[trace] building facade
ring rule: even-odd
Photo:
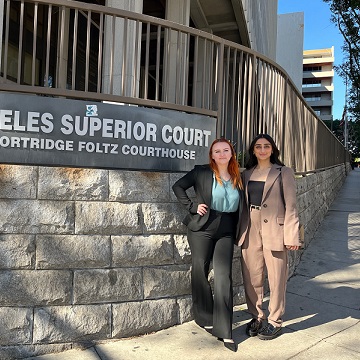
[[[332,120],[333,118],[332,112],[334,84],[333,85],[334,71],[333,67],[334,61],[334,47],[314,50],[305,50],[303,53],[303,75],[302,92],[303,96],[307,102],[312,108],[321,120]]]
[[[276,62],[282,66],[289,75],[300,93],[302,90],[303,64],[304,23],[304,12],[295,12],[297,13],[282,14],[278,15],[277,42]]]

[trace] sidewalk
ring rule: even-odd
[[[197,326],[193,321],[151,334],[139,337],[105,342],[86,350],[72,350],[57,354],[39,356],[27,359],[46,360],[182,360],[220,360],[227,359],[256,360],[305,360],[309,359],[344,360],[360,359],[360,173],[360,169],[354,169],[348,176],[341,190],[310,244],[303,254],[301,261],[296,270],[296,274],[289,280],[287,290],[287,305],[283,333],[280,337],[270,341],[263,341],[257,338],[250,338],[245,335],[245,324],[251,319],[244,306],[236,307],[234,314],[234,339],[239,345],[238,352],[234,353],[224,347],[222,343]]]

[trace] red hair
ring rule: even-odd
[[[215,140],[214,140],[210,147],[209,152],[209,161],[210,167],[214,173],[216,178],[217,182],[223,185],[217,165],[212,157],[212,152],[214,144],[221,142],[225,143],[229,145],[231,150],[232,156],[228,164],[228,171],[230,175],[232,184],[234,188],[237,187],[243,190],[243,186],[240,174],[240,168],[238,163],[236,159],[236,154],[233,145],[229,141],[224,138],[220,138]]]

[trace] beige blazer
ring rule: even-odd
[[[264,248],[275,251],[284,251],[286,245],[293,245],[302,246],[299,237],[299,222],[296,201],[296,185],[293,170],[289,167],[273,164],[269,172],[264,188],[261,205],[261,231]],[[250,218],[249,214],[248,187],[249,180],[254,168],[243,171],[243,180],[245,192],[245,203],[239,221],[239,235],[237,241],[238,246],[242,245],[249,227]],[[281,193],[281,181],[283,185],[283,197]]]

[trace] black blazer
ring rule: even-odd
[[[185,206],[189,212],[182,222],[191,230],[194,231],[199,231],[209,218],[212,193],[213,173],[209,165],[196,165],[193,169],[177,181],[172,188],[179,202]],[[197,212],[198,204],[203,203],[208,206],[208,210],[204,216],[200,216]],[[185,191],[193,186],[195,192],[196,198],[194,201],[189,198]],[[240,198],[238,211],[241,213],[243,201],[243,191],[239,189]]]

